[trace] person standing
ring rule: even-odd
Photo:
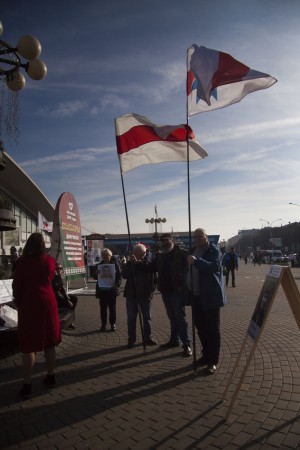
[[[11,278],[13,278],[14,272],[15,274],[16,266],[19,256],[19,254],[15,246],[13,246],[10,248],[11,260],[11,268],[12,272],[11,274]]]
[[[186,257],[188,253],[175,245],[171,234],[165,233],[160,236],[160,250],[155,261],[158,274],[158,288],[162,295],[162,297],[170,323],[171,332],[169,341],[160,347],[179,347],[179,338],[183,344],[184,356],[191,356],[192,352],[190,345],[190,340],[188,334],[188,324],[185,312],[185,300],[184,295],[187,267]]]
[[[138,244],[134,246],[132,254],[128,263],[123,266],[122,271],[122,276],[126,281],[124,292],[124,297],[126,297],[127,320],[128,330],[128,348],[132,348],[136,341],[136,321],[139,307],[140,309],[143,321],[143,331],[144,335],[143,340],[145,345],[155,345],[158,343],[152,338],[151,319],[151,305],[154,289],[155,291],[153,266],[146,252],[146,246],[142,244]]]
[[[111,250],[104,248],[101,252],[102,260],[96,267],[94,279],[98,279],[96,286],[96,297],[99,299],[100,309],[101,326],[100,331],[105,333],[107,325],[107,309],[109,312],[109,321],[112,333],[116,331],[116,299],[122,279],[120,269],[118,263],[114,259]],[[100,285],[99,274],[101,278],[102,270],[103,268],[103,286]],[[111,278],[112,273],[110,269],[109,265],[113,265],[114,269],[114,278]]]
[[[56,301],[51,282],[55,271],[55,260],[46,254],[45,243],[41,233],[33,233],[28,239],[25,245],[22,255],[17,262],[12,285],[14,301],[18,309],[18,329],[19,349],[22,354],[22,365],[24,382],[21,390],[19,394],[24,398],[29,398],[31,393],[31,381],[36,352],[44,351],[46,362],[47,374],[43,381],[46,386],[52,387],[56,384],[54,372],[55,364],[55,346],[59,345],[61,341],[60,326]]]
[[[223,259],[222,264],[226,269],[226,286],[228,286],[229,278],[231,272],[231,275],[232,287],[236,287],[235,280],[235,273],[238,269],[238,258],[235,252],[235,250],[233,246],[230,250],[230,252],[226,253]]]
[[[75,311],[78,301],[78,297],[73,294],[68,294],[64,286],[63,281],[61,274],[63,270],[63,268],[60,263],[56,263],[55,273],[52,282],[52,287],[56,298],[58,309],[64,308],[69,309]],[[75,323],[73,322],[68,328],[75,329]]]
[[[223,282],[223,274],[221,261],[223,256],[220,251],[214,244],[209,242],[208,237],[204,229],[199,228],[194,231],[194,237],[195,245],[190,254],[187,258],[189,266],[189,270],[187,276],[187,285],[192,297],[192,309],[194,321],[202,347],[202,356],[197,362],[198,366],[207,366],[206,370],[208,374],[213,374],[217,369],[217,365],[219,361],[219,356],[221,340],[220,333],[220,308],[226,303],[226,299]]]

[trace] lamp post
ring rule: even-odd
[[[270,227],[270,243],[271,245],[269,246],[273,247],[273,245],[272,238],[273,240],[272,231],[272,226],[275,222],[283,220],[281,219],[277,219],[271,222],[268,221],[264,219],[259,219],[262,221],[266,222],[268,227]]]
[[[2,122],[5,122],[6,128],[6,132],[10,138],[14,137],[16,140],[18,133],[17,121],[18,117],[18,92],[24,88],[26,84],[26,80],[21,70],[25,71],[29,77],[35,80],[40,80],[46,77],[47,72],[47,68],[45,64],[39,57],[41,53],[41,43],[33,36],[28,35],[20,37],[16,46],[14,46],[0,39],[0,79],[2,82],[2,95],[4,91],[4,84],[8,88],[10,92],[7,103],[7,112],[5,118],[2,109],[0,115],[0,136],[2,133]],[[3,26],[0,20],[0,36],[2,36]]]
[[[157,226],[158,223],[165,223],[167,220],[164,218],[159,218],[158,215],[157,211],[157,207],[156,204],[154,209],[155,211],[155,218],[148,219],[145,219],[145,223],[149,223],[153,224],[154,223],[155,228],[155,232],[153,236],[155,243],[157,244],[158,239]]]
[[[266,222],[268,227],[270,226],[270,222],[264,219],[258,219],[261,221]]]

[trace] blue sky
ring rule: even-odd
[[[51,1],[11,0],[2,2],[1,18],[4,28],[2,39],[14,45],[22,35],[33,34],[42,44],[41,58],[47,63],[48,73],[43,81],[27,80],[26,88],[20,93],[20,137],[17,145],[2,136],[6,150],[36,183],[54,206],[61,192],[72,192],[78,202],[83,229],[104,233],[123,233],[127,231],[119,167],[115,142],[114,118],[130,112],[141,114],[159,124],[178,124],[186,122],[186,50],[193,43],[226,52],[252,68],[272,75],[279,80],[272,88],[251,94],[239,103],[220,110],[194,115],[188,120],[199,142],[208,153],[207,159],[191,163],[191,228],[203,227],[211,234],[220,234],[221,239],[228,239],[242,229],[260,228],[269,222],[274,226],[300,220],[300,208],[289,203],[300,203],[299,183],[300,163],[299,149],[300,126],[299,86],[300,63],[300,2],[296,0],[226,0],[126,0]],[[187,172],[185,163],[165,163],[140,167],[123,174],[131,232],[148,232],[149,228],[144,219],[154,217],[154,204],[158,209],[158,215],[167,219],[162,231],[188,231]]]

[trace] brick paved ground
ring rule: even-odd
[[[16,395],[21,386],[20,369],[20,355],[15,355],[1,361],[0,394],[0,448],[15,449],[140,449],[227,449],[300,449],[300,334],[283,292],[280,288],[252,362],[241,387],[236,404],[228,421],[224,420],[231,395],[245,364],[246,354],[242,355],[241,366],[228,393],[226,404],[221,402],[223,392],[245,336],[248,324],[268,269],[268,266],[255,267],[242,263],[237,278],[237,288],[227,288],[228,304],[222,311],[222,347],[218,373],[206,377],[203,370],[193,371],[191,358],[183,358],[180,349],[161,350],[157,347],[149,347],[145,353],[140,342],[134,349],[126,349],[127,339],[125,305],[123,297],[118,298],[117,333],[99,333],[99,305],[93,296],[80,296],[77,314],[77,330],[64,332],[63,341],[57,352],[57,372],[58,388],[46,390],[40,383],[44,374],[43,356],[38,356],[34,374],[32,399],[20,402]],[[160,295],[155,293],[153,304],[153,329],[155,338],[161,343],[168,341],[169,328]],[[300,285],[300,269],[292,269],[296,282]],[[246,345],[245,353],[249,354],[250,346]],[[197,342],[197,354],[201,352]],[[187,307],[190,324],[190,311]]]

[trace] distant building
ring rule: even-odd
[[[130,251],[128,234],[118,234],[114,235],[110,234],[105,234],[104,237],[105,239],[103,243],[104,247],[110,248],[114,254],[124,255],[128,255],[129,251]],[[136,233],[131,235],[131,243],[133,247],[137,243],[142,243],[149,247],[153,247],[156,243],[159,236],[155,236],[155,234],[151,233]],[[189,248],[190,240],[188,232],[175,232],[177,233],[172,233],[175,241],[178,245],[187,249]],[[210,235],[209,238],[210,241],[217,245],[219,241],[219,235]],[[193,246],[193,236],[191,242]]]

